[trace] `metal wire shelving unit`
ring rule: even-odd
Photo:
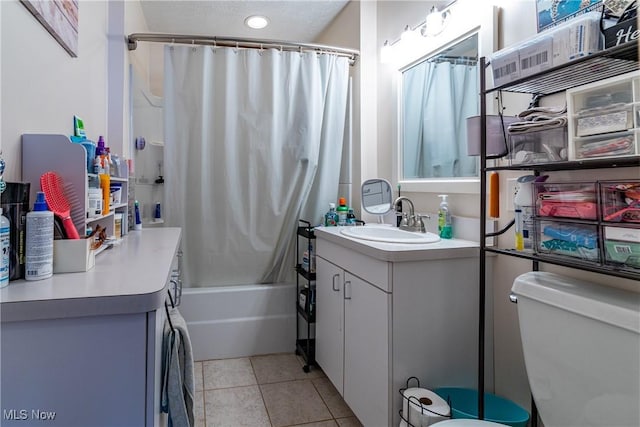
[[[487,233],[486,225],[487,213],[487,172],[501,170],[528,170],[538,174],[546,171],[581,170],[640,166],[640,156],[623,157],[612,159],[600,159],[505,166],[488,166],[486,153],[487,141],[486,137],[487,95],[502,91],[545,96],[565,91],[575,87],[638,70],[638,43],[634,41],[604,50],[592,55],[580,58],[565,64],[551,68],[531,76],[518,79],[506,84],[490,88],[486,88],[486,75],[488,63],[485,57],[480,59],[480,92],[481,138],[480,211],[480,222],[479,327],[478,366],[478,419],[484,419],[484,377],[485,323],[486,255],[490,253],[528,259],[532,261],[532,270],[538,270],[540,263],[546,263],[640,281],[640,272],[621,268],[571,260],[564,258],[486,246],[486,237],[496,236],[505,232],[513,225],[513,221],[500,231]],[[532,396],[531,427],[537,427],[538,422],[537,410]]]

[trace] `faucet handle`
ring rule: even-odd
[[[400,223],[400,227],[409,225],[409,215],[407,212],[403,212],[402,215],[402,219]]]
[[[415,214],[416,220],[418,221],[420,229],[420,232],[425,233],[426,233],[426,228],[423,220],[424,218],[429,219],[431,218],[430,215],[426,214]]]

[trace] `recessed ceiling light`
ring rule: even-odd
[[[246,18],[244,22],[248,27],[255,29],[260,29],[264,28],[269,24],[269,20],[266,17],[258,15],[254,15]]]

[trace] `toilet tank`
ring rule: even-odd
[[[640,294],[621,290],[546,272],[528,272],[516,278],[511,291],[517,296],[517,306],[525,363],[532,394],[544,425],[549,427],[590,426],[640,427]]]

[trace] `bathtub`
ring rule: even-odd
[[[296,309],[295,311],[296,291],[295,283],[280,283],[276,284],[255,284],[198,288],[184,288],[179,309],[187,323],[195,361],[225,358],[245,357],[254,355],[294,351],[295,347]]]

